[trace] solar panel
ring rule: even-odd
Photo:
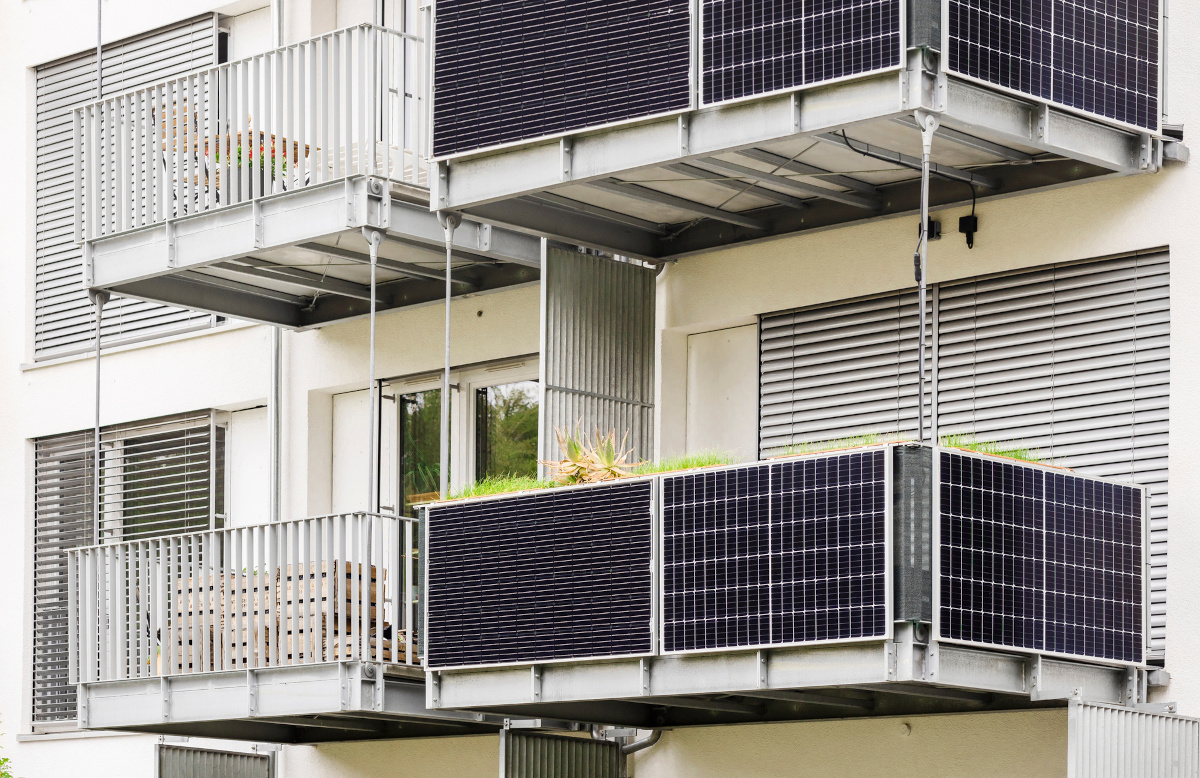
[[[767,3],[748,0],[702,0],[703,101],[708,104],[819,83],[896,67],[900,65],[901,23],[899,0],[777,0]]]
[[[954,72],[1092,114],[1150,130],[1159,129],[1159,0],[1128,0],[1100,3],[1090,0],[1031,0],[1019,3],[990,0],[950,0],[947,33],[948,67]]]
[[[876,450],[668,477],[663,481],[663,646],[668,652],[885,637],[887,633],[886,450]]]
[[[1127,662],[1143,661],[1142,564],[1143,503],[1142,490],[998,459],[941,451],[939,455],[939,633],[947,639]]]
[[[436,6],[433,151],[437,157],[690,108],[691,21],[689,0],[439,0]]]
[[[451,503],[429,508],[427,523],[427,665],[440,668],[577,658],[647,654],[651,649],[651,556],[652,536],[651,483],[643,480],[572,490],[556,490],[497,499]]]

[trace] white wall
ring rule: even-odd
[[[754,324],[687,335],[687,423],[685,448],[690,453],[713,450],[725,452],[742,461],[754,461],[758,455],[758,328]]]
[[[228,526],[248,526],[270,520],[269,471],[269,421],[267,407],[257,407],[230,413],[226,445],[226,463],[229,485],[227,496]]]
[[[225,25],[229,30],[229,60],[234,61],[258,54],[270,49],[272,45],[272,21],[271,10],[269,6],[226,18]]]

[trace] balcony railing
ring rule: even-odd
[[[353,176],[370,175],[419,186],[427,185],[423,38],[366,24],[324,35],[232,63],[198,71],[184,77],[78,107],[73,114],[76,236],[79,242]]]
[[[87,547],[69,552],[69,644],[72,683],[83,683],[344,661],[415,665],[421,663],[415,644],[416,522],[412,519],[357,513]]]

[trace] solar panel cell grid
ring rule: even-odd
[[[1138,489],[1012,463],[944,452],[940,453],[940,632],[945,638],[1126,662],[1140,662],[1143,656],[1142,499]]]
[[[1158,128],[1159,32],[1159,0],[1122,0],[1118,2],[1097,2],[1093,0],[949,0],[948,37],[949,68],[956,72],[1083,111],[1152,130]]]
[[[900,0],[704,0],[702,8],[703,26],[701,46],[704,102],[713,103],[806,85],[898,66],[900,54]]]
[[[451,504],[430,509],[428,550],[428,660],[431,667],[445,667],[647,653],[651,647],[651,532],[650,483],[642,481],[582,490],[555,492],[499,500]]]
[[[664,646],[667,652],[886,636],[886,482],[884,450],[827,457],[816,457],[739,469],[692,474],[665,479],[663,501],[664,528]]]

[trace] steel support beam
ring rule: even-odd
[[[589,182],[590,187],[649,203],[663,205],[704,217],[757,230],[767,231],[768,225],[760,219],[724,210],[672,195],[634,183],[611,179]]]
[[[813,136],[818,140],[858,153],[918,171],[922,169],[922,159],[846,137],[839,133],[823,133]],[[999,187],[998,183],[992,178],[939,163],[931,163],[930,169],[932,174],[945,178],[995,190]]]
[[[879,189],[868,182],[846,175],[833,172],[795,159],[791,159],[769,151],[755,148],[741,150],[737,153],[744,157],[769,164],[778,169],[783,169],[801,175],[806,175],[870,196],[879,196]]]
[[[630,701],[651,705],[659,705],[669,707],[728,712],[754,715],[761,714],[765,711],[765,706],[739,702],[727,699],[712,699],[696,697],[674,696],[661,696],[635,699]]]
[[[527,234],[567,243],[584,245],[639,259],[653,259],[661,255],[664,248],[659,230],[649,231],[585,211],[547,208],[544,203],[531,197],[518,197],[508,200],[494,202],[471,208],[471,215],[495,224],[504,225]]]
[[[175,276],[178,279],[249,294],[298,306],[305,306],[311,301],[311,297],[306,297],[242,282],[206,274],[201,271],[184,271]]]
[[[870,210],[877,210],[880,205],[878,198],[843,192],[802,181],[798,181],[771,173],[711,157],[699,161],[703,164],[721,169],[752,180],[812,196],[820,197]]]
[[[251,257],[246,257],[235,261],[217,263],[214,267],[229,272],[287,283],[320,292],[330,293],[370,301],[370,289],[363,285],[314,273],[296,268],[285,267]]]
[[[736,177],[732,177],[725,173],[715,172],[686,163],[672,163],[662,166],[667,170],[687,176],[691,179],[703,181],[730,191],[762,198],[778,204],[797,209],[808,207],[804,201],[791,195],[744,182]]]
[[[666,235],[668,231],[666,226],[645,220],[637,217],[603,208],[592,204],[568,198],[549,192],[545,192],[529,198],[551,207],[573,214],[577,212],[582,212],[616,224],[632,227],[657,235]]]
[[[427,268],[379,256],[377,263],[379,267],[412,277],[441,281],[446,278],[443,270]],[[371,263],[370,255],[340,247],[314,243],[303,243],[298,248],[367,265]],[[451,280],[455,283],[473,286],[475,282],[459,271],[452,271]]]
[[[1016,164],[1030,164],[1034,161],[1034,157],[1024,152],[1001,145],[952,128],[941,127],[938,133],[939,137],[971,149],[1002,158]],[[893,121],[913,129],[920,129],[914,118],[910,116],[896,117]]]
[[[741,693],[741,696],[807,704],[870,710],[875,708],[874,700],[819,693],[782,690],[755,690]]]

